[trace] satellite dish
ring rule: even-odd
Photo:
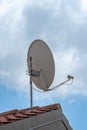
[[[36,86],[40,89],[45,91],[48,90],[48,89],[52,83],[54,78],[55,72],[55,66],[53,56],[50,49],[44,41],[40,40],[36,40],[32,42],[30,46],[28,51],[27,58],[28,71],[30,74],[30,58],[32,58],[32,80]]]
[[[66,83],[71,80],[72,80],[72,83],[74,78],[74,77],[70,75],[67,76],[67,80],[65,80],[65,81],[50,89],[49,88],[53,81],[55,73],[55,68],[53,56],[50,49],[44,41],[40,40],[36,40],[32,42],[28,50],[27,58],[28,72],[30,76],[30,106],[32,107],[33,105],[32,100],[33,102],[32,87],[32,80],[36,86],[41,90],[46,91],[50,91],[55,89],[65,84],[67,85]]]

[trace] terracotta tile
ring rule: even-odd
[[[16,120],[21,119],[17,117],[11,114],[12,115],[8,115],[5,117],[9,120]]]

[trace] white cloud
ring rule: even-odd
[[[22,13],[24,6],[24,0],[22,1],[18,0],[14,1],[9,0],[5,0],[1,2],[0,7],[0,17],[1,21],[0,22],[1,26],[0,35],[0,84],[1,84],[11,89],[14,89],[18,91],[28,91],[23,87],[27,86],[26,75],[26,52],[27,54],[26,49],[27,49],[26,46],[24,39],[22,35],[23,35],[22,29],[23,25],[23,17]]]
[[[4,77],[7,76],[9,77],[10,75],[10,73],[5,71],[6,70],[0,70],[0,76]]]
[[[8,3],[3,3],[5,4],[1,4],[0,7],[0,17],[2,17],[6,15],[8,11]]]
[[[78,25],[83,25],[86,21],[87,23],[87,0],[80,0],[76,3],[79,3],[76,5],[78,5],[75,10],[74,6],[70,5],[72,4],[67,4],[65,8],[66,8],[66,11],[68,15],[72,22],[73,22]]]
[[[61,3],[61,0],[38,0],[38,2],[34,1],[36,0],[31,0],[30,2],[29,0],[29,5],[32,6],[38,6],[43,8],[52,10],[55,9],[55,10],[59,8]]]
[[[63,50],[62,52],[62,50],[58,52],[56,51],[54,54],[56,69],[56,76],[54,77],[58,78],[55,80],[57,81],[59,77],[59,81],[63,75],[63,77],[66,75],[70,74],[71,72],[71,74],[75,72],[75,71],[81,67],[80,59],[78,51],[74,48],[67,48],[67,50]]]
[[[69,106],[75,104],[76,102],[76,100],[74,99],[70,99],[68,103]]]
[[[73,22],[78,25],[84,24],[86,15],[85,14],[81,9],[81,7],[79,10],[75,10],[73,7],[69,6],[67,6],[66,9],[68,16],[71,20]]]
[[[80,0],[80,2],[81,10],[84,12],[82,13],[87,13],[87,0]]]
[[[79,94],[83,95],[87,95],[87,88],[84,86],[86,85],[85,80],[81,77],[83,76],[78,76],[78,73],[86,66],[85,62],[81,62],[84,56],[85,55],[81,56],[79,55],[83,55],[82,54],[78,52],[79,51],[74,48],[70,49],[72,48],[68,48],[68,49],[64,51],[64,50],[60,52],[55,52],[54,55],[55,62],[56,68],[56,70],[54,82],[52,86],[52,87],[57,85],[66,80],[68,74],[69,74],[75,77],[75,78],[72,85],[64,85],[60,87],[53,91],[58,98],[58,96],[61,97],[65,97],[69,95],[75,95]],[[69,84],[71,83],[70,81]]]

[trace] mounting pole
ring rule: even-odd
[[[29,69],[30,73],[29,71],[30,75],[30,106],[32,109],[33,103],[33,97],[32,93],[33,95],[32,86],[32,57],[30,55],[30,71]]]

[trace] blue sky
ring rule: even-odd
[[[87,58],[87,0],[76,0],[78,1],[72,0],[38,0],[37,2],[34,0],[1,0],[0,3],[0,112],[1,112],[13,109],[20,109],[30,107],[29,98],[29,78],[26,74],[27,67],[27,63],[26,61],[28,48],[32,41],[39,38],[43,40],[47,43],[50,48],[52,52],[54,57],[56,70],[55,74],[55,78],[53,83],[51,87],[52,87],[65,80],[67,75],[70,74],[75,77],[73,85],[69,86],[63,86],[59,88],[54,91],[47,93],[43,93],[33,92],[33,100],[34,106],[40,105],[46,105],[54,103],[60,103],[62,107],[64,114],[65,114],[74,130],[86,130],[87,128],[86,122],[87,120],[87,85],[86,87],[87,82],[86,78]]]

